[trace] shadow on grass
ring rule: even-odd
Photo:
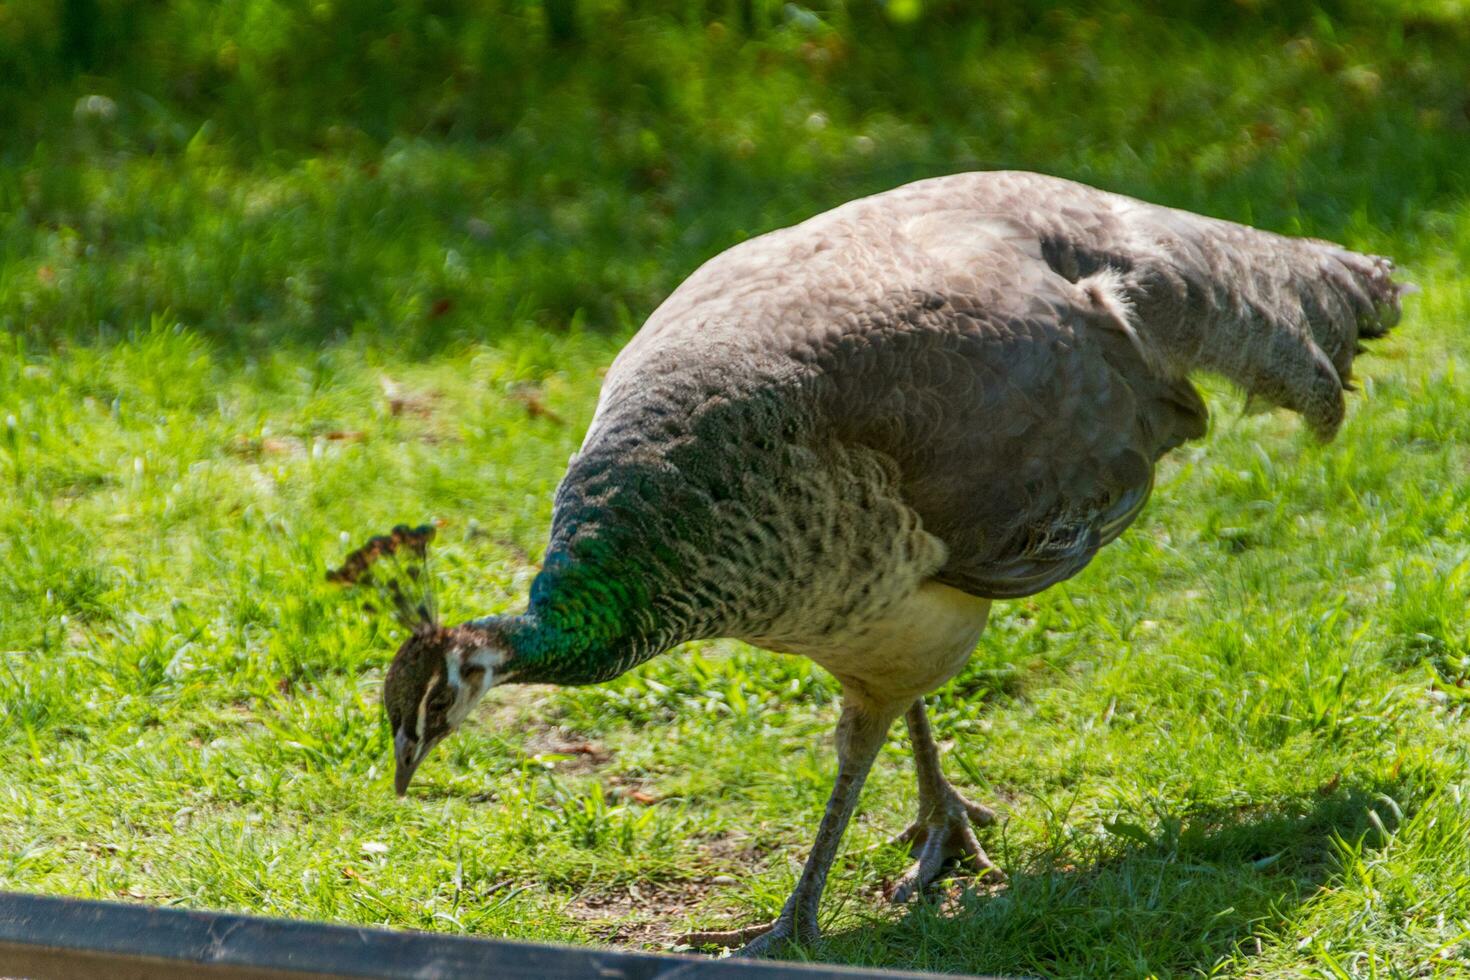
[[[1336,842],[1377,834],[1370,811],[1391,831],[1402,786],[1368,785],[1310,794],[1261,807],[1204,812],[1158,821],[1148,830],[1131,823],[1115,824],[1092,854],[1079,857],[1075,842],[1023,864],[1000,859],[1010,870],[1009,884],[987,892],[966,887],[951,901],[923,903],[892,922],[873,922],[827,935],[813,953],[823,961],[1007,976],[1100,977],[1206,974],[1225,957],[1257,950],[1257,936],[1290,923],[1295,909],[1328,881],[1336,866]]]

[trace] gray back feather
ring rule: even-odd
[[[875,453],[896,463],[896,492],[946,551],[933,576],[979,596],[1008,597],[1032,593],[1075,573],[1133,520],[1149,495],[1155,461],[1172,447],[1204,433],[1208,412],[1187,376],[1196,369],[1222,374],[1253,395],[1298,412],[1324,439],[1337,431],[1359,338],[1380,336],[1397,320],[1399,294],[1386,259],[1356,254],[1326,242],[1287,238],[1034,174],[1001,172],[963,174],[923,181],[850,204],[730,249],[702,266],[657,310],[611,368],[584,451],[637,444],[656,456],[673,459],[707,436],[694,420],[753,393],[778,405],[767,440],[731,440],[708,450],[762,469],[769,507],[780,507],[782,480],[795,487],[802,474],[781,472],[773,445],[843,446],[819,458],[842,460],[848,450]]]

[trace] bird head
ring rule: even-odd
[[[347,557],[342,567],[327,574],[330,581],[360,587],[388,605],[409,635],[394,656],[385,678],[384,703],[393,739],[396,793],[403,796],[417,767],[433,747],[463,722],[485,691],[501,679],[496,672],[508,659],[494,619],[448,628],[438,622],[427,563],[428,545],[436,530],[432,524],[414,528],[398,526],[390,534],[375,537]]]
[[[384,702],[394,742],[395,792],[404,795],[416,769],[431,749],[463,723],[484,693],[498,681],[496,671],[507,659],[497,643],[494,631],[473,623],[452,629],[428,628],[413,633],[400,647],[387,672],[384,689]]]

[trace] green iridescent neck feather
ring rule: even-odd
[[[558,489],[547,556],[532,589],[527,614],[506,622],[510,681],[580,684],[606,681],[682,642],[715,637],[751,638],[769,635],[770,625],[789,613],[795,544],[804,534],[797,517],[815,501],[802,499],[802,482],[822,471],[804,445],[803,406],[768,389],[741,398],[711,399],[701,386],[686,389],[646,390],[609,408]],[[791,496],[795,508],[781,506]]]
[[[569,685],[607,681],[679,643],[698,637],[696,624],[676,612],[689,571],[676,551],[661,544],[674,531],[658,519],[659,501],[671,488],[667,472],[658,478],[635,465],[585,457],[574,464],[558,494],[550,546],[541,572],[533,583],[528,612],[503,624],[512,656],[509,678],[515,681]]]
[[[571,563],[562,556],[552,556],[533,585],[531,607],[525,615],[502,620],[502,631],[511,655],[507,679],[522,683],[591,684],[612,679],[679,642],[678,638],[658,629],[647,612],[646,599],[629,581],[615,578],[599,567]]]

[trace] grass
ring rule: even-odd
[[[1086,14],[1025,3],[975,19],[945,5],[866,7],[582,3],[574,37],[552,37],[540,7],[285,6],[253,1],[93,10],[130,48],[107,49],[43,4],[0,9],[0,50],[14,66],[0,176],[0,887],[491,935],[660,947],[681,929],[769,918],[793,882],[833,775],[834,686],[810,664],[725,643],[699,644],[595,689],[503,689],[425,766],[407,803],[392,798],[378,691],[395,634],[322,581],[349,542],[401,520],[446,519],[437,564],[450,619],[513,608],[522,600],[544,541],[551,492],[593,409],[601,369],[664,293],[704,258],[748,235],[915,176],[992,165],[1036,168],[1283,231],[1322,234],[1398,257],[1421,287],[1401,328],[1361,363],[1363,389],[1337,442],[1319,447],[1287,416],[1241,416],[1238,396],[1212,385],[1213,432],[1172,456],[1143,520],[1081,576],[1030,600],[1000,604],[968,669],[932,701],[950,772],[975,797],[1000,801],[1008,819],[985,840],[1012,879],[1003,890],[951,888],[914,910],[887,910],[875,892],[905,861],[878,843],[907,823],[915,800],[906,747],[897,736],[882,756],[828,891],[826,939],[795,954],[824,961],[1037,976],[1446,977],[1470,974],[1470,725],[1470,392],[1464,326],[1470,311],[1470,130],[1462,84],[1470,69],[1470,18],[1455,2],[1324,8],[1205,6],[1167,20],[1149,5],[1106,3]]]

